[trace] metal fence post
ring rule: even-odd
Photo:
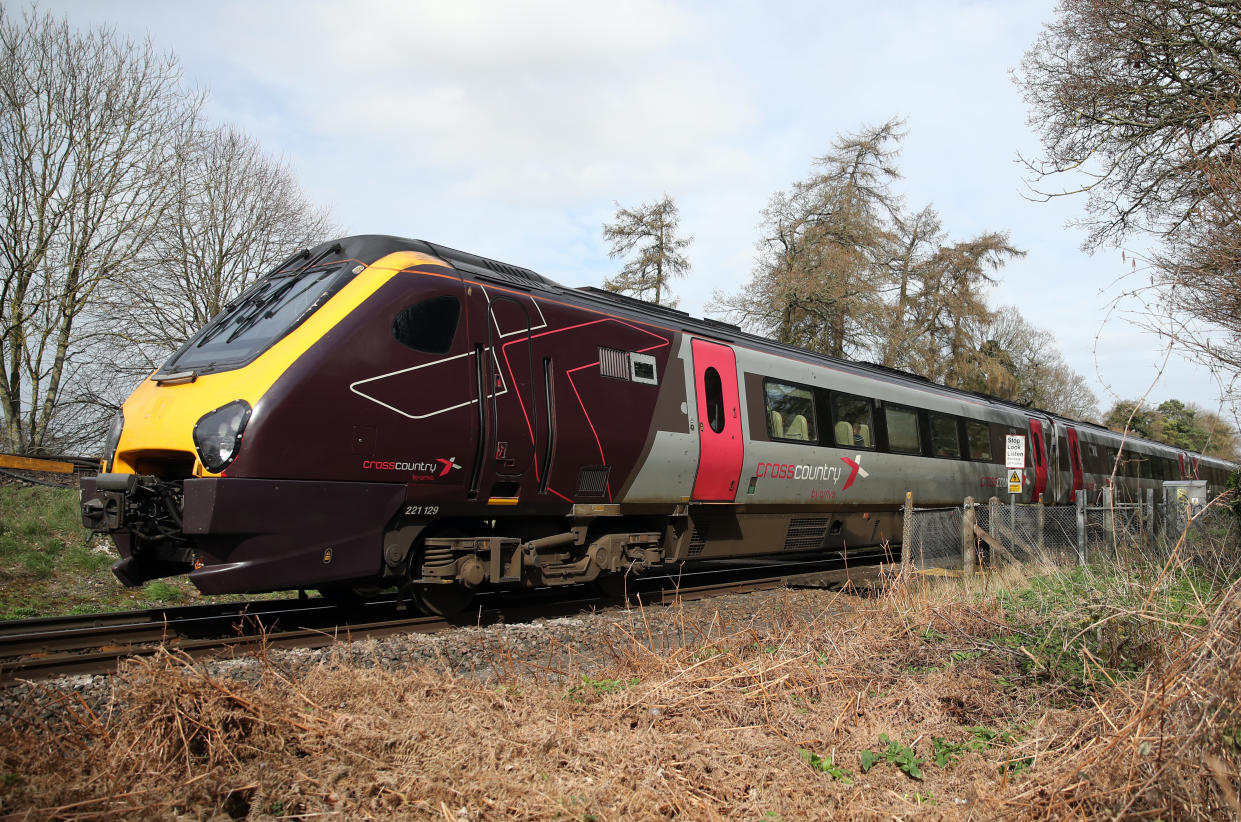
[[[964,501],[964,507],[962,521],[962,553],[963,569],[965,574],[973,574],[975,569],[975,545],[974,528],[975,520],[974,501],[972,497],[967,496]]]
[[[1077,516],[1077,543],[1078,565],[1085,566],[1087,559],[1086,526],[1086,494],[1078,494],[1076,510]]]
[[[913,533],[913,499],[911,490],[906,492],[903,521],[901,556],[901,574],[905,574],[911,566],[911,556],[914,544]]]

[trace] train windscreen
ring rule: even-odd
[[[227,306],[162,366],[161,373],[192,371],[202,374],[239,367],[265,351],[301,324],[354,276],[344,262],[331,265],[292,271],[280,271],[261,280]]]

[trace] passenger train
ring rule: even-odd
[[[114,573],[126,586],[181,573],[207,594],[295,589],[341,592],[371,586],[404,585],[425,609],[439,613],[459,608],[478,588],[564,585],[699,560],[802,552],[829,553],[901,541],[900,509],[908,490],[921,506],[959,505],[964,497],[1007,496],[1004,437],[1020,433],[1029,443],[1020,501],[1068,504],[1079,494],[1098,495],[1113,475],[1118,494],[1133,497],[1165,480],[1201,477],[1218,493],[1234,465],[1086,424],[872,365],[832,359],[744,333],[736,327],[596,289],[563,287],[530,270],[421,241],[369,234],[333,241],[300,253],[250,287],[181,347],[127,399],[110,432],[103,473],[81,481],[83,523],[111,535],[121,556]]]

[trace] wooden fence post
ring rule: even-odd
[[[1154,519],[1155,489],[1149,488],[1145,490],[1145,505],[1143,515],[1143,528],[1144,536],[1153,534],[1154,530]]]
[[[991,496],[988,501],[988,524],[986,529],[997,543],[1001,544],[1011,551],[1014,549],[1011,538],[1014,532],[1011,522],[1008,533],[1010,538],[1004,539],[1000,537],[1001,530],[1003,526],[1000,520],[1001,502],[997,496]],[[997,567],[1001,557],[996,556],[997,551],[991,550],[989,554],[989,565],[993,568]]]
[[[1037,503],[1037,539],[1036,544],[1038,557],[1037,561],[1043,561],[1045,556],[1045,539],[1044,535],[1045,521],[1045,501],[1041,496]],[[1079,491],[1078,496],[1083,495],[1085,491]]]
[[[1103,523],[1105,544],[1114,544],[1114,531],[1115,527],[1114,510],[1114,489],[1109,487],[1104,489],[1103,495],[1104,517]]]

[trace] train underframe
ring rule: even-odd
[[[474,517],[405,518],[403,485],[219,478],[172,480],[128,474],[103,474],[82,481],[83,525],[111,535],[121,556],[113,571],[125,585],[134,586],[156,578],[185,574],[206,595],[311,588],[332,592],[393,585],[406,587],[426,610],[439,613],[455,610],[485,588],[545,587],[587,583],[673,567],[687,561],[842,550],[900,542],[899,511],[745,511],[732,505],[625,506],[617,504],[578,504],[567,517],[539,517],[517,514]]]

